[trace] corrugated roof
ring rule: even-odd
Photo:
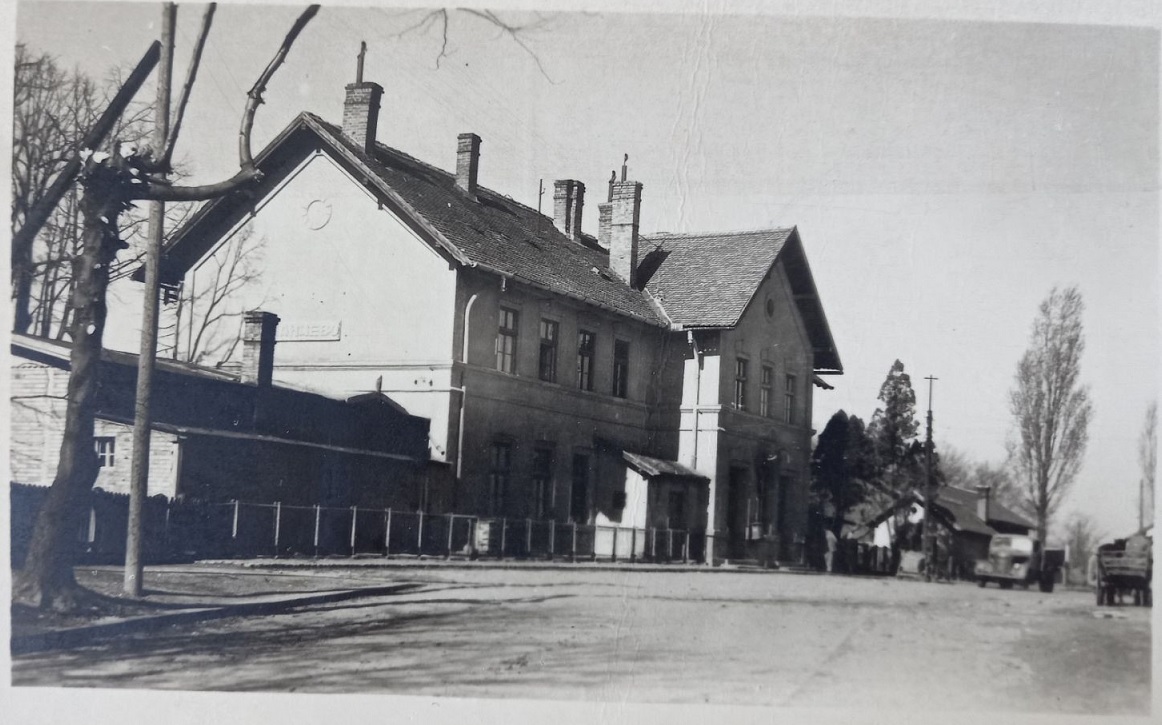
[[[677,462],[654,458],[629,452],[623,452],[624,459],[634,468],[648,477],[663,476],[669,476],[702,480],[707,481],[707,477]]]
[[[647,288],[660,303],[675,324],[693,327],[729,327],[736,324],[792,232],[791,227],[767,230],[706,234],[661,234],[642,237],[641,243],[643,276],[648,277]]]

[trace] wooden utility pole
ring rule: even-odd
[[[150,205],[145,263],[141,341],[137,378],[124,579],[124,592],[133,597],[143,596],[143,562],[142,558],[143,510],[148,488],[151,429],[151,390],[157,350],[161,246],[164,235],[165,201],[155,200]],[[174,46],[174,32],[177,10],[176,3],[164,4],[162,11],[162,57],[158,73],[153,141],[156,159],[165,159],[169,129]],[[163,182],[168,172],[162,167],[156,174]]]
[[[935,523],[933,519],[933,513],[935,497],[935,485],[933,473],[933,450],[932,433],[933,427],[932,398],[933,382],[939,378],[928,376],[924,379],[929,380],[929,399],[926,419],[927,427],[925,446],[926,468],[925,493],[925,506],[923,524],[923,541],[925,568],[925,581],[933,581],[933,572],[936,565],[935,556]]]

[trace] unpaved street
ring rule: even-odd
[[[1145,714],[1150,698],[1150,610],[1128,606],[1105,610],[1098,619],[1091,593],[982,590],[970,585],[787,574],[503,569],[412,569],[367,567],[312,573],[300,570],[238,570],[251,591],[301,591],[410,583],[409,590],[299,608],[285,613],[169,626],[70,649],[14,657],[14,684],[207,690],[347,692],[618,701],[955,710]],[[208,575],[171,570],[149,573],[147,587],[172,592],[193,591]]]

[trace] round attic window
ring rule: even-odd
[[[767,317],[773,317],[775,309],[775,304],[772,298],[767,298],[765,304],[765,309]]]
[[[331,219],[332,211],[331,205],[327,200],[321,199],[316,199],[311,201],[304,207],[303,214],[304,223],[310,230],[318,230],[325,226]]]

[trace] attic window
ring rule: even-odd
[[[768,297],[765,303],[765,308],[766,314],[769,318],[773,318],[775,309],[775,304],[773,299]]]

